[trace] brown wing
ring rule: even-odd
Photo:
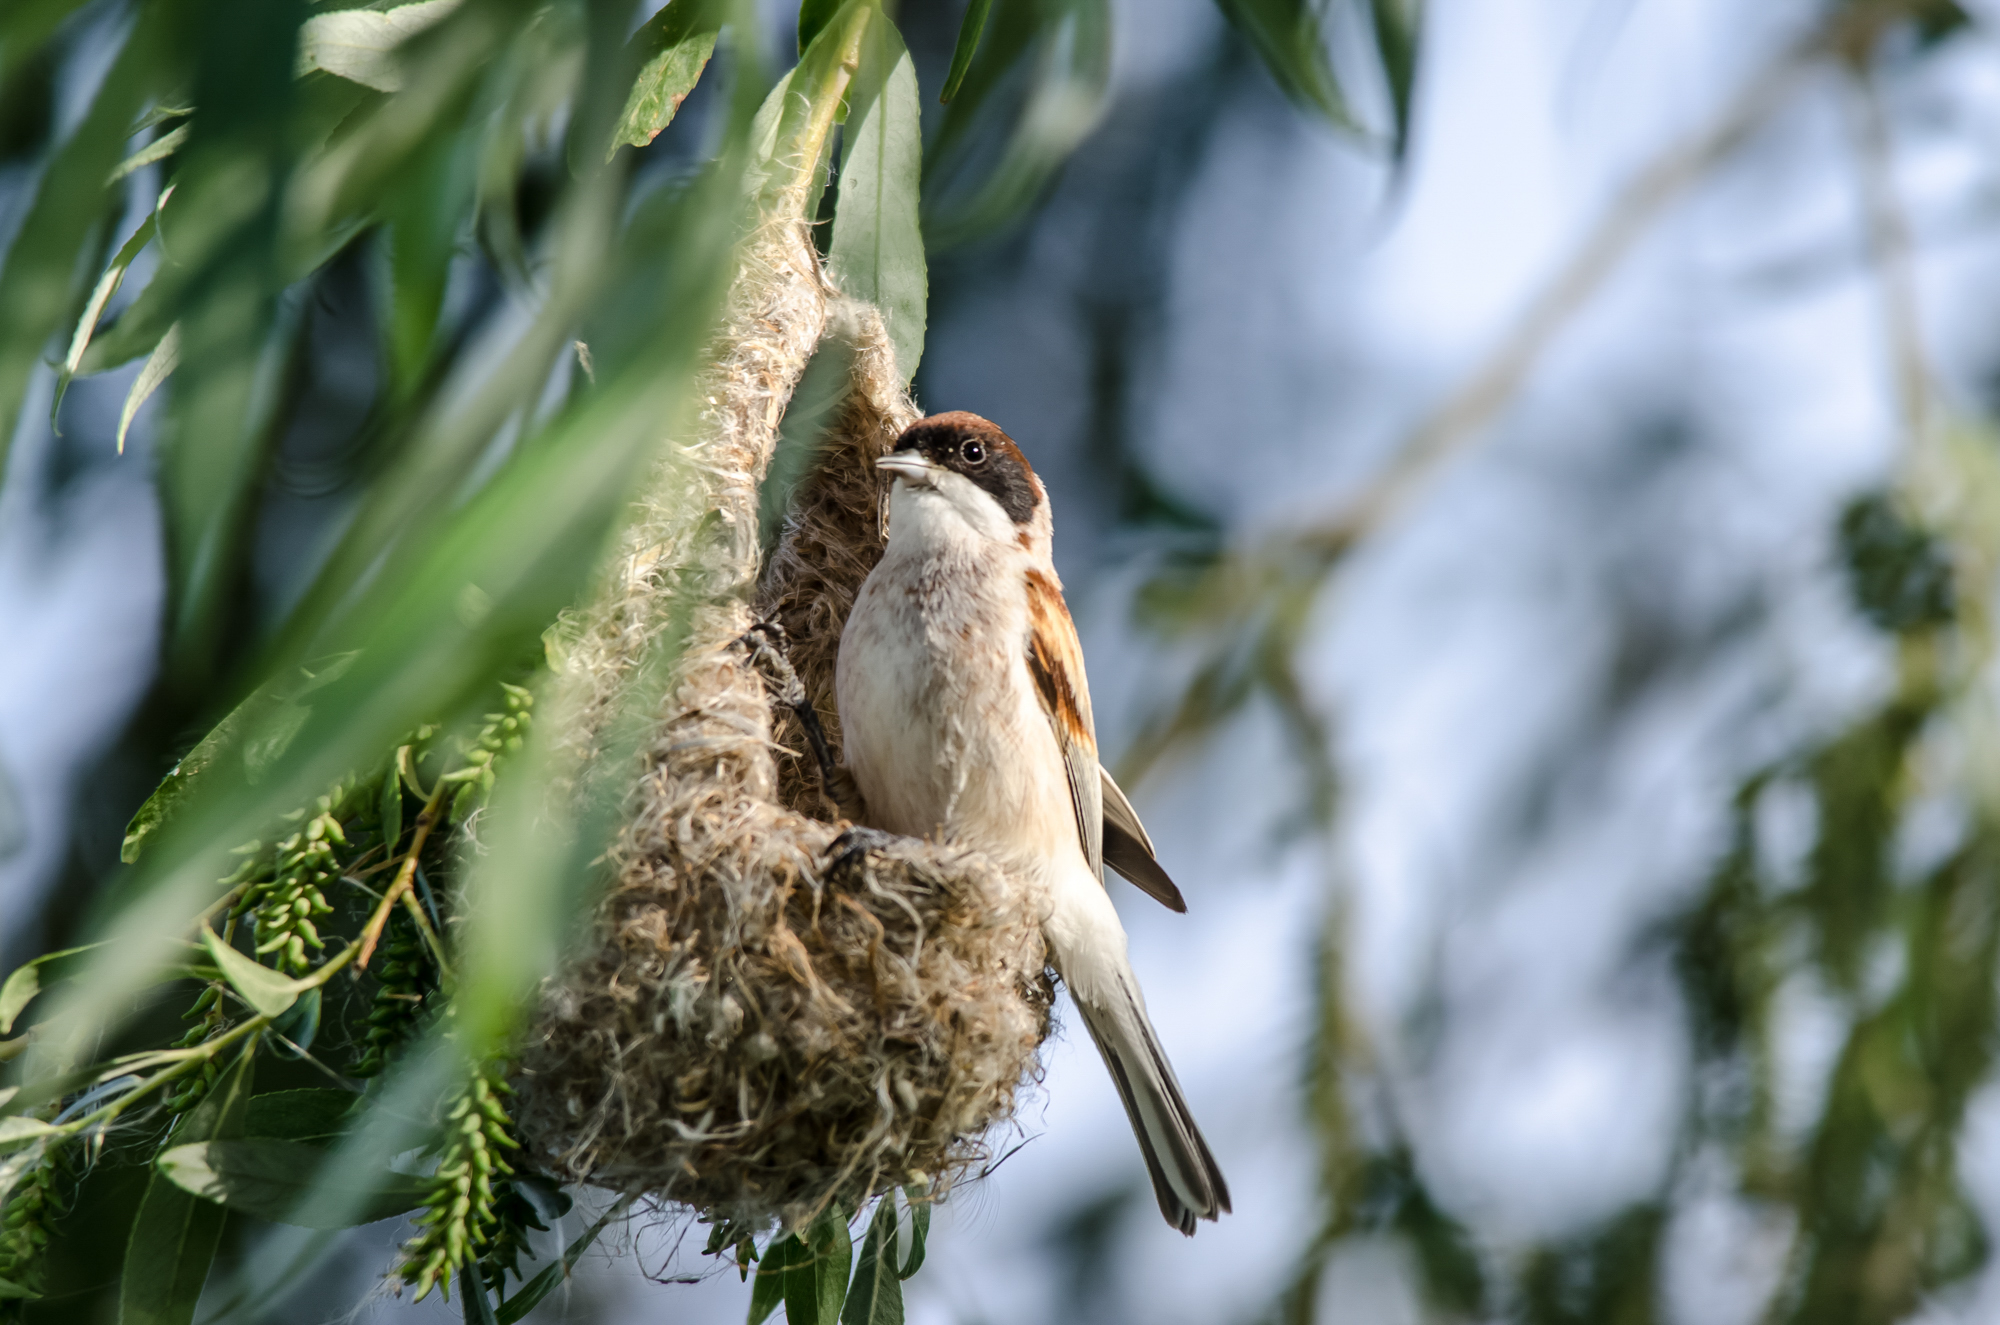
[[[1059,590],[1051,577],[1033,569],[1026,574],[1030,624],[1027,645],[1027,664],[1063,758],[1081,843],[1092,871],[1102,880],[1103,864],[1103,829],[1100,772],[1080,642]]]

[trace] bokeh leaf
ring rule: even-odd
[[[327,1154],[323,1148],[283,1139],[252,1137],[182,1144],[166,1150],[157,1161],[158,1171],[179,1188],[199,1198],[269,1221],[311,1228],[337,1228],[355,1226],[395,1216],[421,1205],[428,1188],[421,1178],[387,1171],[370,1175],[341,1170],[316,1180],[315,1176]],[[336,1209],[317,1198],[329,1194],[348,1198]]]
[[[150,1177],[131,1230],[119,1294],[119,1325],[189,1325],[220,1241],[225,1212],[221,1206],[196,1197],[156,1170]],[[247,1047],[202,1103],[174,1130],[171,1139],[183,1144],[240,1137],[253,1082],[254,1054]]]
[[[970,68],[986,26],[993,0],[971,0],[962,19],[947,76],[940,95],[941,103],[949,103],[956,97]]]
[[[712,55],[722,19],[722,8],[712,0],[675,0],[647,21],[631,39],[644,61],[618,122],[611,151],[622,145],[645,146],[670,124],[683,101],[696,85]]]
[[[849,116],[843,138],[838,200],[827,259],[828,271],[844,293],[877,305],[895,350],[899,374],[906,383],[915,373],[924,345],[928,291],[927,272],[919,213],[922,154],[920,99],[914,63],[894,25],[878,12],[871,16],[858,68],[849,91]]]
[[[904,1311],[901,1282],[896,1272],[896,1222],[893,1193],[880,1200],[867,1232],[838,1325],[903,1325]]]
[[[221,940],[211,928],[203,927],[202,940],[230,985],[259,1015],[276,1018],[292,1006],[304,987],[299,982],[255,961]]]
[[[116,447],[119,454],[123,454],[129,432],[139,410],[180,364],[180,326],[174,323],[157,344],[130,388],[122,408],[116,435]]]
[[[496,1325],[514,1325],[571,1275],[576,1264],[605,1228],[628,1208],[633,1198],[623,1197],[566,1247],[560,1261],[545,1268],[495,1310]]]
[[[1300,107],[1315,112],[1339,129],[1352,130],[1358,128],[1333,68],[1326,25],[1326,0],[1217,0],[1222,11],[1255,52],[1285,95]],[[1394,7],[1398,0],[1377,0],[1377,19],[1384,7]]]
[[[447,18],[462,0],[422,0],[385,10],[351,9],[315,16],[300,26],[296,72],[302,75],[317,69],[383,92],[397,92],[404,84],[405,72],[397,50],[403,43]]]
[[[344,1134],[361,1111],[363,1097],[351,1091],[327,1088],[305,1088],[267,1093],[251,1098],[246,1116],[244,1132],[247,1137],[277,1139],[297,1142],[322,1141]]]

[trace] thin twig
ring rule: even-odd
[[[357,970],[365,969],[381,936],[391,905],[406,896],[412,887],[418,857],[441,814],[444,798],[453,785],[440,777],[415,823],[410,846],[394,879],[358,939],[359,952],[355,963]],[[420,907],[413,907],[412,911],[443,972],[448,972],[441,944]]]
[[[1673,201],[1746,140],[1780,106],[1828,48],[1845,39],[1842,27],[1823,30],[1774,59],[1707,127],[1659,156],[1628,183],[1581,247],[1527,307],[1514,328],[1473,375],[1419,423],[1386,467],[1332,518],[1308,530],[1297,542],[1334,561],[1394,514],[1432,471],[1472,439],[1513,398],[1551,341],[1586,304],[1635,244]]]
[[[1911,227],[1895,185],[1892,148],[1887,120],[1876,83],[1864,65],[1853,68],[1857,113],[1854,128],[1861,189],[1867,217],[1869,249],[1877,272],[1885,328],[1907,442],[1913,453],[1927,435],[1933,381],[1923,338],[1915,276]]]

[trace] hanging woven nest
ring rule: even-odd
[[[799,681],[838,750],[833,681],[840,630],[860,584],[882,552],[882,495],[872,462],[916,416],[875,309],[840,299],[826,282],[803,225],[771,222],[743,252],[692,437],[672,448],[596,604],[569,623],[556,682],[579,717],[570,736],[590,779],[629,783],[627,818],[609,856],[614,875],[585,956],[548,986],[521,1063],[519,1123],[540,1164],[566,1179],[667,1198],[714,1218],[802,1227],[836,1200],[845,1208],[921,1174],[937,1192],[985,1153],[980,1137],[1012,1112],[1018,1088],[1036,1075],[1052,997],[1039,925],[1008,878],[978,855],[918,840],[844,837],[792,717],[777,725],[770,691],[743,640],[761,620],[782,624]],[[830,415],[817,465],[796,489],[777,552],[760,567],[757,500],[785,411],[808,361],[824,345],[850,364],[846,392]],[[680,637],[657,726],[635,764],[605,767],[607,716],[645,680],[640,660],[665,632]]]

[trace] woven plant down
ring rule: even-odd
[[[548,987],[521,1061],[519,1125],[540,1163],[564,1179],[659,1196],[718,1219],[802,1227],[835,1202],[850,1212],[872,1194],[922,1178],[936,1194],[986,1153],[981,1136],[1012,1113],[1018,1088],[1036,1075],[1052,996],[1039,924],[1007,877],[976,854],[903,838],[848,850],[792,719],[775,731],[771,698],[741,639],[762,618],[783,624],[800,681],[838,747],[832,683],[841,625],[882,544],[881,492],[872,462],[916,416],[875,309],[841,299],[825,280],[803,225],[771,223],[744,249],[691,439],[672,446],[604,591],[568,625],[557,677],[588,779],[629,779],[628,809],[588,952]],[[767,568],[759,564],[758,497],[785,409],[810,358],[825,342],[851,362],[849,388],[829,420],[817,466],[795,491],[781,541]],[[639,683],[639,658],[667,630],[682,635],[660,720],[634,766],[605,767],[596,743],[621,693]]]

